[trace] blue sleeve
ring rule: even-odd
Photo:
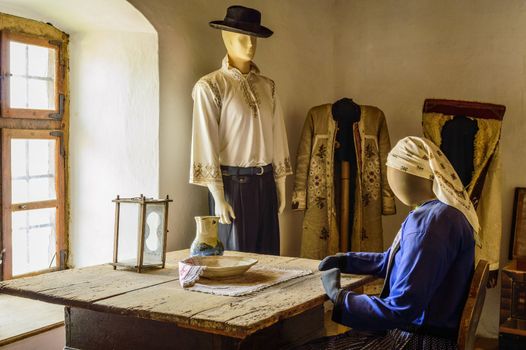
[[[380,278],[384,278],[386,273],[388,257],[389,257],[390,249],[386,252],[382,253],[356,252],[350,252],[346,253],[345,266],[342,270],[343,273],[366,275],[373,275]]]
[[[415,233],[407,234],[402,238],[400,251],[397,253],[390,279],[390,293],[388,297],[383,299],[376,297],[345,291],[340,292],[334,307],[333,316],[334,321],[356,329],[381,330],[390,329],[414,323],[421,324],[424,311],[436,290],[444,278],[450,266],[452,255],[448,239],[439,233],[437,234]]]

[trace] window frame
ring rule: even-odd
[[[3,268],[3,279],[9,279],[13,278],[12,269],[13,254],[12,253],[12,233],[11,216],[13,212],[20,211],[47,208],[56,208],[55,227],[56,234],[55,249],[55,263],[53,267],[46,269],[32,272],[15,276],[14,278],[18,278],[57,270],[64,266],[64,255],[62,252],[67,249],[65,235],[65,166],[63,136],[63,132],[56,130],[2,129],[2,232],[2,242],[5,250]],[[13,204],[11,196],[11,139],[53,139],[56,141],[55,154],[55,179],[56,199],[23,203],[19,203]]]
[[[62,191],[62,201],[60,210],[57,210],[57,246],[55,261],[57,265],[50,269],[29,273],[25,275],[18,275],[14,278],[29,276],[56,270],[66,269],[69,256],[69,220],[68,175],[69,110],[69,57],[68,53],[69,35],[47,24],[21,18],[13,22],[0,22],[0,156],[0,198],[2,202],[0,208],[4,209],[3,198],[3,181],[5,168],[2,133],[6,130],[14,129],[35,130],[42,130],[55,133],[60,139],[61,167],[57,168],[57,177],[62,182],[56,189]],[[9,87],[6,67],[8,67],[9,51],[3,48],[8,47],[11,39],[20,42],[48,47],[52,46],[56,48],[56,95],[55,110],[13,109],[7,108],[10,102],[7,95],[1,92],[8,91]],[[10,237],[8,242],[5,236],[13,234],[4,229],[4,215],[3,211],[0,215],[0,259],[0,281],[12,278],[12,261],[10,257],[12,250]],[[9,271],[7,266],[9,259]],[[62,172],[58,176],[58,171]],[[30,22],[31,26],[26,25]]]
[[[45,38],[20,33],[7,30],[2,30],[1,36],[0,55],[1,59],[0,66],[0,74],[2,78],[0,96],[1,105],[0,109],[1,117],[6,118],[52,119],[62,119],[64,104],[64,82],[65,70],[61,50],[62,42]],[[50,49],[54,49],[56,54],[55,75],[55,109],[51,110],[37,109],[11,108],[10,105],[10,45],[10,41],[16,41],[26,44],[46,47]]]

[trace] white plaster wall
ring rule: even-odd
[[[154,2],[146,0],[129,0],[133,5],[146,16],[158,32],[159,39],[160,95],[160,192],[172,195],[175,199],[170,211],[168,246],[169,250],[188,248],[195,234],[194,216],[207,214],[206,189],[188,183],[190,156],[192,107],[191,91],[194,83],[202,76],[220,67],[225,51],[219,31],[208,27],[209,20],[222,19],[228,6],[235,3],[258,8],[262,13],[262,23],[276,32],[271,38],[259,40],[255,60],[263,74],[275,80],[283,106],[291,155],[294,161],[300,134],[308,109],[315,105],[334,101],[339,94],[334,90],[334,34],[334,2],[310,0],[276,1],[253,1],[159,0]],[[302,213],[292,212],[289,205],[280,218],[282,250],[282,255],[298,255],[301,231]],[[290,202],[293,178],[289,177],[287,184],[287,197]]]
[[[23,339],[19,341],[6,345],[0,347],[1,350],[62,350],[65,345],[65,327],[61,326],[53,329],[28,338]]]
[[[70,51],[71,108],[70,145],[70,198],[71,210],[70,233],[71,263],[76,267],[108,262],[112,260],[114,213],[114,205],[111,201],[118,193],[122,197],[144,195],[157,197],[159,193],[158,94],[158,68],[157,37],[155,33],[137,33],[108,31],[72,33]]]
[[[453,1],[409,0],[401,2],[392,0],[374,1],[359,0],[351,1],[338,1],[335,20],[341,25],[335,32],[336,44],[336,65],[342,73],[336,76],[336,88],[343,94],[354,97],[361,103],[377,105],[385,112],[388,122],[392,143],[406,135],[421,135],[421,114],[424,98],[447,98],[504,104],[507,108],[503,125],[501,146],[502,166],[503,234],[501,252],[501,265],[506,261],[511,224],[513,193],[515,186],[526,186],[526,148],[523,144],[526,127],[524,122],[526,83],[526,1],[499,2],[488,0]],[[499,287],[488,291],[484,312],[478,331],[487,336],[497,336],[500,298]],[[391,240],[407,212],[400,204],[398,215],[384,220],[386,242]]]

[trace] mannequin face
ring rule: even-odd
[[[257,39],[256,37],[243,34],[226,31],[223,30],[222,33],[223,40],[229,56],[235,63],[236,61],[243,62],[250,62],[255,55],[257,44]]]
[[[394,194],[401,202],[408,206],[414,207],[419,205],[428,200],[435,198],[433,191],[433,181],[406,173],[394,168],[387,166],[387,176],[388,182]]]

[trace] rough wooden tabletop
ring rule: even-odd
[[[310,269],[315,273],[279,284],[250,295],[239,297],[230,297],[186,291],[179,284],[177,263],[188,256],[188,249],[167,253],[166,269],[151,270],[140,274],[132,271],[114,270],[110,264],[62,271],[8,281],[0,282],[0,292],[70,306],[175,323],[179,326],[239,338],[243,338],[278,321],[301,313],[323,303],[327,298],[320,281],[320,274],[317,270],[319,261],[315,260],[234,252],[226,252],[225,255],[238,255],[256,257],[260,264],[271,265],[289,268]],[[342,286],[349,288],[357,288],[374,279],[369,276],[342,275]]]

